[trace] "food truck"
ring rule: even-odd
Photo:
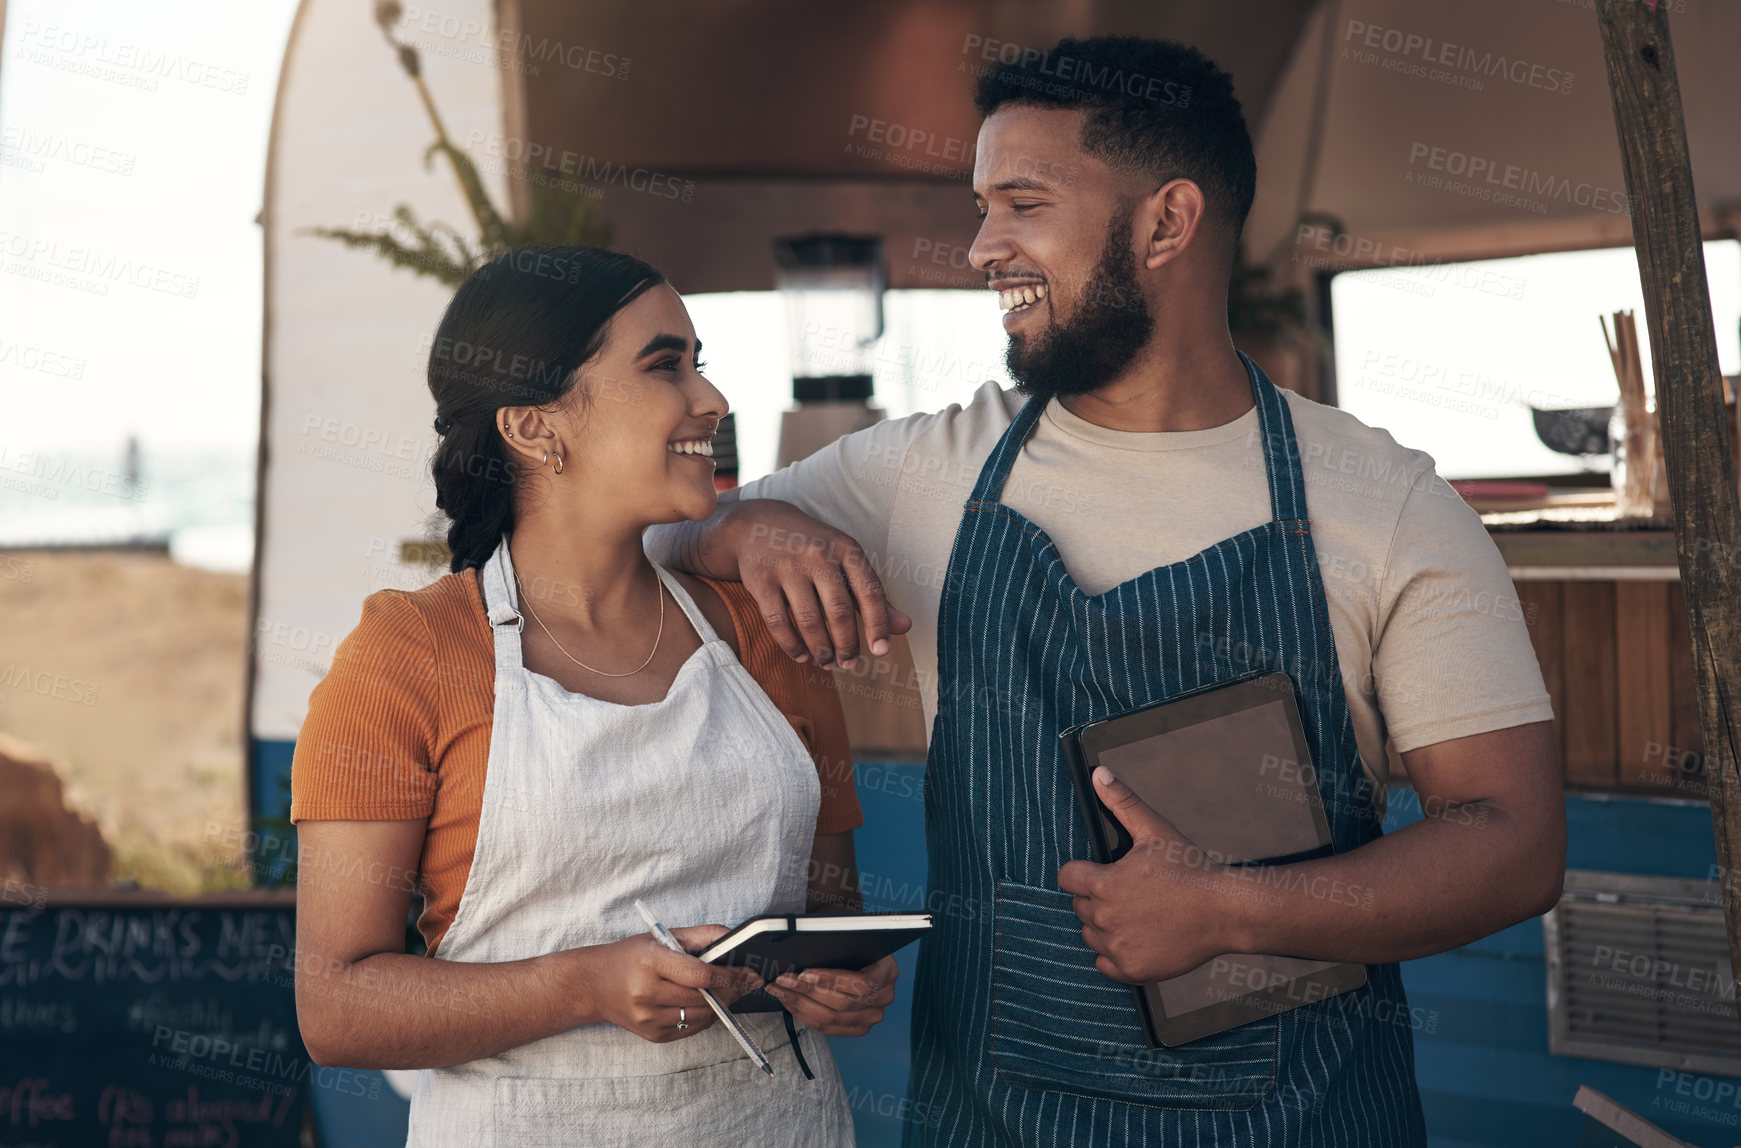
[[[468,157],[493,204],[521,220],[550,186],[595,202],[611,244],[658,266],[685,297],[738,416],[738,462],[746,479],[878,418],[943,407],[1001,372],[991,299],[966,257],[976,226],[969,189],[977,122],[968,91],[978,70],[1069,34],[1124,32],[1191,41],[1234,74],[1257,143],[1260,193],[1245,235],[1245,293],[1230,301],[1235,340],[1280,384],[1375,422],[1436,412],[1430,451],[1464,486],[1508,565],[1530,634],[1554,705],[1570,833],[1565,894],[1554,913],[1404,968],[1422,1097],[1434,1145],[1568,1144],[1590,1116],[1573,1098],[1591,1088],[1689,1144],[1732,1144],[1741,1133],[1741,1037],[1723,919],[1689,636],[1672,529],[1657,507],[1622,515],[1611,478],[1617,381],[1595,339],[1608,296],[1594,295],[1570,334],[1550,323],[1569,252],[1632,259],[1625,191],[1597,28],[1590,5],[1310,0],[1180,8],[1128,0],[1023,9],[987,3],[802,6],[761,2],[695,19],[650,5],[464,0],[397,6],[384,17],[353,0],[302,0],[279,81],[266,177],[263,392],[248,713],[250,810],[263,852],[289,858],[288,769],[309,694],[371,591],[422,586],[446,571],[428,464],[435,440],[423,370],[450,284],[315,231],[389,234],[414,247],[419,223],[471,228],[474,210],[436,134]],[[867,825],[856,836],[867,909],[925,909],[923,770],[927,736],[905,644],[838,674]],[[1669,4],[1725,371],[1735,375],[1741,161],[1732,144],[1733,46],[1741,41],[1741,9]],[[894,1009],[868,1039],[835,1042],[862,1144],[895,1144],[905,1123],[927,1119],[907,1098],[909,977]],[[328,1091],[312,1096],[326,1143],[389,1143],[404,1135],[400,1091],[366,1103]],[[845,320],[806,319],[794,241],[841,236]],[[1437,349],[1385,339],[1384,325],[1444,316]],[[1428,816],[1396,762],[1387,825]],[[1528,358],[1529,331],[1563,342]],[[402,65],[407,48],[421,61],[417,86]]]

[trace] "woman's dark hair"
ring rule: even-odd
[[[448,518],[447,538],[453,573],[483,564],[514,525],[516,472],[496,424],[496,411],[508,406],[548,406],[570,395],[580,366],[598,353],[612,316],[650,288],[665,281],[661,273],[634,257],[602,249],[573,246],[539,246],[509,251],[472,272],[456,291],[437,328],[428,363],[428,385],[436,403],[435,429],[442,436],[431,463],[438,506]]]

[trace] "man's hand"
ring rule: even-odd
[[[1566,827],[1553,723],[1542,721],[1428,745],[1402,754],[1414,791],[1398,790],[1391,799],[1418,801],[1421,819],[1341,854],[1261,870],[1225,867],[1205,854],[1116,780],[1096,770],[1096,791],[1137,842],[1132,852],[1112,866],[1073,862],[1059,871],[1060,888],[1074,893],[1085,942],[1100,955],[1096,968],[1111,978],[1142,984],[1182,973],[1221,953],[1273,953],[1307,959],[1366,964],[1411,960],[1462,946],[1554,907],[1564,878]]]
[[[907,632],[912,619],[888,603],[882,584],[857,540],[812,518],[789,504],[765,498],[722,502],[718,528],[709,533],[698,557],[705,571],[721,577],[737,577],[758,603],[762,618],[775,642],[799,663],[813,658],[820,668],[853,667],[859,655],[858,616],[863,618],[864,637],[875,657],[888,653],[888,636]]]
[[[1110,866],[1075,860],[1059,869],[1059,888],[1075,894],[1074,911],[1083,922],[1082,939],[1097,954],[1096,967],[1104,976],[1126,983],[1147,984],[1187,972],[1231,948],[1223,939],[1223,907],[1217,904],[1224,867],[1209,858],[1102,765],[1092,776],[1098,795],[1133,838],[1132,850]]]
[[[857,972],[813,969],[796,975],[787,972],[767,987],[767,991],[783,1004],[796,1018],[811,1028],[830,1036],[861,1036],[882,1019],[886,1007],[893,999],[898,966],[892,955]]]

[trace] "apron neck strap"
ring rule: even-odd
[[[717,635],[689,593],[667,570],[655,564],[655,569],[666,588],[704,644],[716,640]]]
[[[480,570],[480,581],[486,613],[495,641],[497,667],[520,667],[522,663],[522,647],[520,637],[525,627],[525,617],[517,606],[517,593],[508,541],[509,536],[505,534],[496,550]],[[669,572],[655,564],[655,571],[675,602],[703,643],[716,640],[717,635],[689,593]]]
[[[1246,368],[1254,394],[1263,449],[1273,521],[1284,522],[1304,521],[1306,517],[1304,486],[1291,416],[1284,396],[1245,352],[1235,351]],[[1035,395],[1026,402],[983,465],[970,500],[974,503],[997,503],[1013,465],[1048,402]]]
[[[971,503],[997,503],[1009,473],[1021,449],[1036,423],[1047,401],[1035,396],[1028,399],[998,442],[982,467],[971,498]]]
[[[1236,351],[1246,368],[1252,385],[1259,421],[1273,520],[1282,523],[1306,522],[1307,514],[1303,476],[1300,466],[1300,455],[1286,398],[1254,361],[1242,351]]]
[[[522,665],[521,635],[525,626],[525,618],[517,607],[517,598],[508,541],[509,536],[504,534],[496,550],[480,570],[480,580],[486,613],[493,634],[497,669],[518,668]]]

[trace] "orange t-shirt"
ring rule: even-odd
[[[293,756],[291,820],[428,820],[418,883],[426,899],[418,925],[432,955],[454,917],[469,874],[480,823],[494,705],[494,646],[474,567],[415,591],[382,590],[365,598],[360,624],[339,645],[329,672],[312,692]],[[737,632],[741,662],[790,722],[815,760],[822,788],[817,834],[848,831],[862,825],[843,713],[831,675],[791,661],[769,636],[753,600],[740,584],[702,579],[724,600]]]

